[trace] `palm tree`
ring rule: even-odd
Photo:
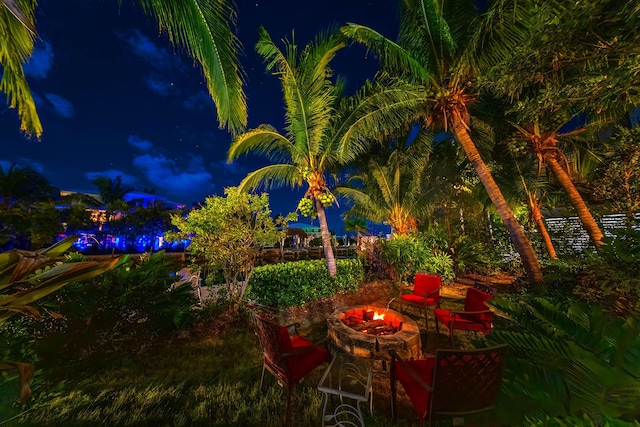
[[[263,167],[249,174],[238,186],[243,190],[252,190],[262,186],[269,187],[287,184],[296,187],[305,185],[307,189],[304,197],[315,209],[319,222],[327,266],[331,276],[335,276],[336,268],[325,211],[334,201],[328,189],[327,181],[329,172],[353,160],[362,153],[370,141],[364,136],[374,128],[387,132],[399,125],[391,119],[383,120],[382,109],[393,110],[399,118],[409,113],[405,106],[407,98],[415,98],[414,94],[402,89],[378,88],[368,85],[350,98],[343,97],[344,82],[340,79],[332,82],[333,72],[329,65],[336,53],[347,44],[337,31],[328,31],[320,34],[300,52],[295,42],[284,41],[285,51],[278,49],[265,29],[261,27],[256,50],[265,60],[269,71],[273,70],[281,80],[285,105],[285,132],[281,133],[270,125],[263,125],[237,136],[232,142],[228,152],[228,161],[250,152],[267,155],[282,162]]]
[[[111,221],[114,212],[121,209],[125,209],[129,206],[125,200],[126,194],[132,191],[133,188],[123,185],[121,176],[118,176],[114,179],[104,176],[100,176],[91,181],[98,189],[102,202],[106,208],[106,220]]]
[[[527,29],[520,25],[525,17],[534,11],[521,2],[491,1],[485,14],[480,15],[473,0],[463,1],[405,0],[397,43],[362,25],[350,24],[342,28],[344,34],[376,51],[379,55],[383,70],[387,70],[427,90],[420,106],[424,122],[438,130],[452,132],[477,174],[502,220],[521,259],[530,282],[541,282],[543,278],[540,265],[532,245],[515,217],[474,142],[474,126],[478,121],[472,121],[469,108],[478,96],[472,89],[476,79],[482,74],[476,66],[479,62],[475,57],[484,55],[486,60],[508,53],[512,47],[528,37]],[[480,47],[478,41],[481,37],[485,43]]]
[[[0,207],[6,210],[18,205],[25,207],[35,202],[52,200],[60,195],[59,190],[51,185],[44,176],[32,168],[28,167],[21,167],[13,163],[6,171],[0,165]]]
[[[137,0],[145,14],[152,16],[157,20],[160,32],[166,32],[171,43],[182,49],[201,65],[209,93],[216,106],[220,127],[227,127],[234,132],[242,130],[247,124],[246,98],[242,88],[242,74],[237,56],[241,45],[232,28],[235,24],[235,11],[230,0],[211,1],[201,0]],[[35,12],[38,5],[36,0],[0,0],[0,64],[3,68],[0,91],[6,94],[9,106],[17,109],[21,122],[21,131],[39,138],[43,130],[22,66],[32,55],[36,37]]]
[[[374,222],[389,224],[394,235],[404,235],[417,232],[418,220],[424,207],[427,195],[423,190],[423,175],[428,163],[428,154],[431,144],[431,134],[422,130],[414,141],[409,145],[408,138],[396,138],[396,145],[391,153],[386,153],[387,160],[378,160],[370,158],[361,168],[360,172],[350,177],[345,185],[339,185],[333,191],[337,196],[341,196],[352,201],[354,205],[349,212],[366,218]]]
[[[553,175],[565,192],[578,217],[591,240],[597,247],[603,244],[602,240],[604,236],[583,198],[576,187],[570,174],[572,170],[569,159],[563,148],[575,141],[576,137],[586,129],[581,128],[563,132],[562,125],[550,126],[547,131],[543,130],[539,120],[535,120],[530,126],[513,124],[518,133],[514,139],[515,145],[523,148],[519,142],[524,142],[527,151],[531,153],[538,161],[539,169],[546,167]]]
[[[640,79],[637,70],[637,59],[640,54],[640,36],[635,29],[640,23],[640,10],[636,3],[613,0],[595,0],[587,3],[573,2],[539,6],[536,18],[529,21],[533,36],[517,47],[487,74],[483,86],[510,100],[521,137],[527,141],[527,149],[538,158],[541,165],[549,169],[564,189],[582,224],[596,247],[601,247],[603,234],[574,183],[569,169],[563,141],[581,131],[577,126],[570,126],[569,119],[582,115],[593,125],[606,126],[640,104]],[[562,126],[574,130],[562,133]]]

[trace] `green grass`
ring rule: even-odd
[[[53,363],[43,366],[46,380],[21,418],[3,423],[0,419],[0,426],[184,426],[281,426],[286,394],[267,371],[261,390],[262,354],[255,340],[252,323],[245,313],[236,318],[221,314],[214,309],[204,311],[202,320],[188,335],[155,341],[144,347],[144,351],[127,353],[119,352],[94,354],[89,358],[68,363]],[[323,394],[316,389],[326,365],[321,365],[294,389],[293,418],[295,426],[322,426]],[[366,426],[418,426],[417,417],[406,400],[400,402],[399,420],[397,424],[391,420],[388,377],[378,373],[374,385],[374,414],[364,410]],[[445,327],[436,337],[430,312],[430,332],[423,332],[423,348],[448,347],[448,335]],[[320,321],[299,332],[315,341],[326,337],[326,323]],[[424,331],[424,315],[406,306],[405,311],[418,322],[419,327]],[[457,346],[466,347],[471,337],[462,333],[457,336]],[[460,301],[442,301],[447,306],[460,306]]]
[[[280,426],[284,407],[285,392],[269,373],[265,373],[265,383],[260,391],[262,356],[254,340],[252,323],[241,325],[229,326],[224,332],[192,339],[175,339],[163,345],[157,344],[140,354],[98,354],[88,359],[49,370],[48,383],[40,391],[22,417],[0,425],[47,426]],[[321,426],[323,396],[316,388],[327,365],[322,365],[301,382],[294,390],[294,426]],[[393,426],[388,411],[376,412],[374,407],[374,415],[367,414],[367,426]],[[315,330],[303,332],[313,335],[320,333]]]

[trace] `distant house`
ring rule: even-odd
[[[299,229],[306,233],[306,235],[314,237],[321,237],[320,227],[308,224],[298,222],[294,222],[288,224],[287,228],[290,230],[295,229]]]

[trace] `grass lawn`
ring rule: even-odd
[[[260,391],[262,355],[254,338],[253,325],[246,313],[236,318],[216,314],[214,309],[208,309],[207,314],[193,329],[179,336],[157,341],[138,352],[105,354],[94,354],[90,358],[60,366],[45,367],[48,385],[41,389],[34,403],[20,422],[16,419],[3,425],[50,426],[247,426],[280,426],[286,394],[269,373],[265,373],[265,383]],[[306,426],[321,426],[323,395],[316,388],[327,364],[310,373],[294,391],[293,425]],[[388,375],[376,374],[374,385],[374,415],[364,411],[366,426],[418,425],[417,419],[405,397],[401,395],[399,423],[395,425],[391,419]],[[315,340],[326,336],[325,311],[338,303],[334,300],[313,307],[292,309],[286,316],[303,322],[301,333]],[[449,346],[445,327],[438,338],[433,330],[423,334],[423,346],[427,352],[430,348]],[[367,303],[372,300],[389,301],[387,290],[365,290],[351,298]],[[407,313],[424,329],[424,318],[416,310],[406,309]],[[462,332],[457,343],[463,347],[469,338]],[[443,305],[459,306],[460,300],[445,300]],[[340,302],[348,304],[353,301],[348,298]]]

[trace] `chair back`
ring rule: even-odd
[[[253,316],[255,323],[258,340],[267,364],[275,374],[282,378],[283,380],[287,380],[289,376],[289,367],[284,354],[291,351],[291,342],[286,328],[272,321],[260,313],[253,312]]]
[[[467,288],[467,292],[465,302],[464,311],[469,312],[486,311],[490,308],[484,303],[493,297],[493,295],[481,291],[474,287]],[[466,316],[472,317],[476,322],[484,324],[485,330],[490,330],[492,326],[493,315],[490,311],[485,313],[469,314]]]
[[[416,273],[414,280],[414,288],[413,293],[421,296],[428,295],[434,293],[438,290],[441,285],[441,280],[440,276],[428,274],[429,273]],[[433,298],[439,298],[439,293],[436,295],[429,295]]]
[[[501,388],[503,364],[507,345],[501,345],[493,347],[473,350],[437,350],[433,383],[433,389],[430,414],[432,419],[449,417],[457,415],[471,414],[488,410],[493,408],[495,400]]]

